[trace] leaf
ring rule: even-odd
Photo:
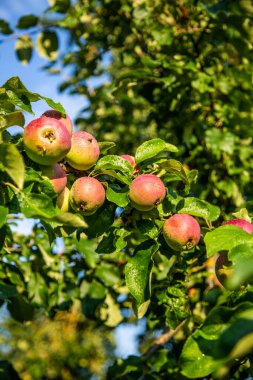
[[[187,197],[182,200],[178,203],[177,208],[178,213],[183,213],[206,219],[206,220],[213,221],[217,220],[220,214],[220,210],[219,207],[211,205],[211,204],[203,200],[201,200],[197,198],[191,197]]]
[[[29,217],[35,218],[51,219],[57,216],[57,211],[54,206],[51,198],[44,194],[28,193],[30,194],[21,194],[20,198],[21,210],[24,215],[29,218],[31,218]]]
[[[55,222],[59,225],[75,227],[87,227],[87,223],[84,220],[80,215],[67,212],[61,212],[50,219],[50,221]]]
[[[224,250],[228,251],[240,244],[249,243],[253,243],[253,238],[250,234],[239,228],[235,226],[231,225],[225,225],[215,229],[214,231],[206,233],[204,240],[206,245],[207,257],[213,256],[216,253]]]
[[[3,34],[12,34],[13,32],[14,31],[10,28],[9,24],[5,21],[7,20],[1,19],[0,20],[0,33]]]
[[[125,207],[129,204],[128,191],[130,190],[126,189],[124,189],[116,188],[114,185],[114,189],[112,186],[109,186],[106,191],[106,197],[108,200],[109,201],[114,203],[120,207],[124,208]]]
[[[104,324],[109,327],[113,327],[117,326],[121,321],[122,323],[123,318],[122,314],[121,314],[119,305],[110,294],[111,293],[108,293],[104,302],[104,306],[101,308],[100,313],[102,320],[104,320]]]
[[[58,53],[58,39],[57,34],[53,31],[51,31],[47,30],[39,34],[37,41],[37,49],[40,56],[46,59],[51,61],[55,61],[57,57]]]
[[[174,145],[170,144],[159,138],[156,138],[145,142],[137,148],[135,156],[136,163],[138,164],[141,162],[151,158],[163,151],[177,152],[178,150]]]
[[[39,18],[36,16],[32,14],[24,16],[21,16],[19,20],[16,27],[20,29],[27,29],[31,27],[36,26],[38,24]]]
[[[253,305],[248,302],[239,304],[236,308],[217,306],[210,312],[201,328],[194,331],[194,333],[189,337],[185,343],[181,354],[180,361],[183,375],[192,379],[207,376],[235,357],[235,353],[243,355],[247,351],[247,347],[243,346],[236,352],[235,347],[239,347],[238,343],[243,341],[249,334],[252,334],[253,324]]]
[[[121,157],[116,155],[107,155],[98,160],[94,169],[94,171],[99,170],[105,169],[108,170],[116,170],[120,171],[127,176],[131,177],[131,176],[133,172],[133,168],[128,161]]]
[[[161,163],[160,166],[165,169],[167,173],[175,175],[180,178],[188,185],[189,185],[189,183],[188,178],[183,166],[179,161],[173,159],[169,159],[164,162]]]
[[[97,267],[94,274],[98,279],[104,283],[106,287],[109,287],[119,283],[120,281],[120,275],[119,270],[117,267],[103,263],[101,263],[101,265]]]
[[[136,226],[138,230],[139,230],[141,234],[149,236],[152,239],[156,238],[158,236],[159,232],[158,228],[154,222],[154,221],[146,219],[144,219],[136,221]]]
[[[25,119],[22,111],[16,111],[8,114],[4,114],[0,115],[0,129],[1,131],[11,126],[13,126],[15,125],[23,127],[25,123]]]
[[[232,273],[228,278],[227,283],[228,281],[228,289],[235,289],[239,288],[243,284],[249,281],[253,282],[253,248],[252,244],[241,244],[233,248],[229,253],[228,257],[229,261],[232,261],[233,267]]]
[[[31,56],[32,58],[33,43],[29,35],[23,35],[16,40],[15,47],[16,54],[19,60],[22,64],[26,65],[30,62]]]
[[[97,210],[98,211],[94,214],[85,218],[85,220],[88,226],[84,231],[87,235],[90,238],[94,238],[100,236],[109,229],[112,224],[113,224],[115,216],[115,211],[116,207],[114,204],[110,203],[111,204],[105,204]]]
[[[6,222],[6,220],[8,213],[8,208],[4,207],[5,206],[0,206],[0,228],[2,228]]]
[[[130,292],[134,298],[134,309],[136,314],[138,318],[142,318],[145,314],[149,305],[150,301],[151,287],[151,272],[153,264],[151,259],[153,255],[159,248],[158,243],[151,239],[143,242],[137,247],[134,253],[133,257],[130,258],[125,268],[125,272],[126,284]]]
[[[10,177],[18,187],[18,188],[23,189],[25,171],[25,167],[22,155],[20,153],[16,147],[15,145],[11,144],[4,143],[0,145],[0,164],[1,170],[4,170]]]
[[[113,142],[109,142],[105,141],[106,142],[99,142],[100,154],[106,154],[108,150],[109,150],[115,147],[117,145]]]
[[[62,105],[53,101],[52,99],[30,91],[26,88],[22,82],[19,77],[15,76],[7,80],[2,87],[2,90],[5,90],[6,94],[7,94],[9,99],[13,104],[30,113],[33,114],[30,102],[36,102],[40,100],[44,100],[50,107],[55,109],[60,112],[65,116],[66,112]]]

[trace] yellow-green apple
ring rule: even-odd
[[[71,141],[71,148],[69,152],[66,157],[66,160],[69,165],[75,169],[80,170],[87,170],[91,168],[96,162],[99,156],[100,152],[99,145],[97,141],[93,135],[87,132],[83,131],[77,131],[72,134]]]

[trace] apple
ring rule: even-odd
[[[23,139],[24,143],[24,147],[27,154],[30,159],[39,164],[44,165],[51,165],[58,162],[63,159],[70,150],[71,146],[71,137],[66,127],[59,121],[55,119],[46,117],[45,116],[39,118],[32,121],[25,127]]]
[[[63,168],[57,163],[50,166],[41,166],[42,174],[45,176],[49,178],[53,186],[56,193],[61,193],[64,189],[67,183],[67,177],[65,172]]]
[[[71,143],[71,148],[69,152],[66,157],[66,160],[69,165],[75,169],[80,170],[87,170],[91,168],[96,162],[99,156],[100,152],[99,145],[97,141],[93,135],[87,132],[83,131],[77,131],[72,134]]]
[[[70,134],[71,136],[73,132],[73,125],[71,120],[69,116],[67,114],[66,117],[64,117],[62,115],[59,111],[51,109],[44,112],[41,117],[48,117],[56,119],[62,123],[67,129]]]
[[[252,234],[253,230],[253,225],[249,222],[243,219],[234,219],[227,221],[223,224],[226,225],[233,225],[238,227],[251,234]]]
[[[186,214],[175,214],[166,220],[163,226],[163,235],[168,246],[177,251],[188,250],[192,249],[193,247],[197,245],[200,239],[201,231],[200,226],[196,219],[190,215]]]
[[[95,213],[100,206],[102,206],[105,200],[105,192],[104,188],[100,182],[96,179],[92,177],[79,177],[73,184],[70,191],[70,204],[73,210],[77,211],[85,215],[91,215]]]
[[[129,188],[129,197],[131,201],[132,206],[138,210],[143,211],[147,211],[151,210],[155,207],[162,202],[166,195],[166,189],[161,179],[155,175],[151,174],[141,174],[134,179],[131,184]]]

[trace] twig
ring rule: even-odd
[[[141,358],[144,362],[147,359],[154,353],[162,346],[169,342],[174,336],[183,326],[185,324],[186,320],[181,321],[179,324],[174,330],[170,329],[162,334],[157,338],[154,340],[154,344],[150,347],[148,349],[142,356]]]

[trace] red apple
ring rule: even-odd
[[[27,125],[24,130],[24,134],[23,138],[25,150],[29,158],[35,162],[44,165],[50,165],[56,163],[64,158],[69,151],[71,147],[71,138],[69,133],[66,127],[59,121],[55,119],[46,117],[45,116],[34,120]]]
[[[177,251],[188,250],[192,248],[197,245],[200,239],[201,232],[199,224],[196,219],[191,216],[187,214],[175,214],[166,220],[163,226],[163,233],[165,240],[169,246],[173,249]]]
[[[53,186],[56,193],[61,193],[65,187],[67,183],[67,177],[65,172],[63,168],[57,163],[50,166],[45,166],[41,167],[42,173],[43,175],[48,177],[50,180]]]
[[[69,152],[66,157],[66,160],[71,167],[78,170],[87,170],[91,168],[96,162],[99,156],[100,152],[99,145],[97,141],[93,135],[84,131],[78,131],[73,134],[71,140],[71,148]]]
[[[141,211],[147,211],[151,210],[155,207],[162,202],[166,195],[166,189],[161,179],[155,175],[151,174],[141,174],[134,179],[129,188],[129,197],[134,208]]]
[[[233,225],[238,227],[251,234],[252,234],[253,230],[253,225],[249,222],[243,219],[234,219],[227,221],[223,224],[226,225]]]
[[[70,203],[72,208],[76,211],[80,212],[85,215],[91,215],[95,213],[100,206],[104,203],[105,199],[105,192],[104,188],[100,182],[96,179],[92,177],[79,177],[74,183],[71,188],[70,193]]]

